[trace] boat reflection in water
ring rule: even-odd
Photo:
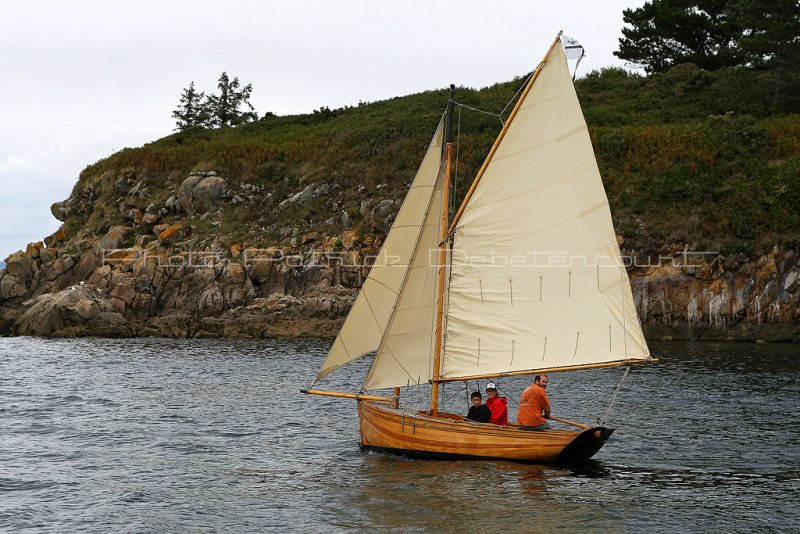
[[[367,454],[353,478],[354,495],[336,512],[343,524],[371,525],[379,531],[429,531],[440,529],[445,532],[493,525],[505,532],[547,531],[556,528],[577,530],[589,523],[597,530],[620,529],[619,517],[610,512],[605,518],[597,514],[597,505],[589,494],[582,503],[574,497],[575,486],[587,480],[574,475],[571,469],[495,461],[478,462],[466,461],[449,462],[418,460],[383,454]]]

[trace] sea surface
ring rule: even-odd
[[[738,532],[757,531],[798,532],[800,520],[800,345],[671,342],[650,345],[662,362],[631,369],[605,419],[617,431],[592,461],[576,469],[502,462],[436,461],[417,460],[360,450],[355,401],[303,395],[298,390],[309,385],[328,348],[318,340],[264,341],[136,339],[128,340],[58,340],[0,337],[0,531],[7,532],[459,532]],[[555,416],[591,423],[603,415],[625,369],[550,374],[549,393]],[[334,372],[320,387],[357,391],[368,361]],[[446,409],[467,412],[467,393],[478,384],[446,386]],[[512,421],[515,417],[516,400],[530,378],[501,379],[498,387],[508,395]],[[425,406],[425,390],[413,390],[403,398],[408,408]]]

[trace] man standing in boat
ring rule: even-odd
[[[471,395],[471,401],[472,405],[469,409],[467,419],[481,423],[489,423],[491,416],[491,411],[486,405],[482,403],[482,397],[479,391],[474,391]]]
[[[508,425],[507,398],[498,396],[496,385],[493,383],[488,383],[486,387],[487,396],[486,405],[491,412],[491,416],[489,423],[505,426]]]
[[[548,381],[547,375],[536,375],[534,381],[523,393],[521,397],[518,413],[518,427],[522,430],[545,430],[550,428],[549,423],[545,420],[550,418],[550,404],[546,392]]]

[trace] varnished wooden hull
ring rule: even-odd
[[[362,447],[421,457],[459,459],[497,459],[537,463],[549,463],[568,464],[588,459],[600,449],[614,430],[601,427],[588,428],[579,432],[567,430],[525,431],[512,427],[475,423],[453,414],[439,414],[438,418],[420,414],[412,415],[384,404],[367,401],[358,401]]]

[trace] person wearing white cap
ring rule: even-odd
[[[506,426],[508,423],[507,398],[498,396],[496,385],[490,382],[486,387],[487,397],[488,397],[485,403],[489,408],[491,412],[491,416],[489,423]]]

